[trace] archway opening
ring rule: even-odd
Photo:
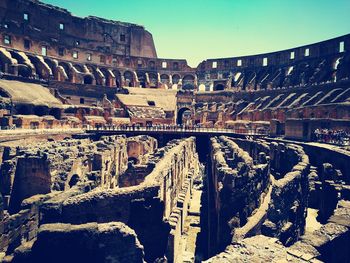
[[[32,74],[32,70],[28,67],[24,65],[19,65],[18,70],[18,75],[22,77],[27,78],[31,76]]]
[[[121,87],[121,74],[118,70],[114,70],[112,71],[116,79],[115,84],[116,82],[116,87],[119,87],[117,88]]]
[[[93,79],[91,75],[85,75],[84,78],[84,84],[89,84],[90,86],[93,82]]]
[[[191,118],[191,112],[189,108],[185,107],[183,108],[182,108],[178,111],[177,118],[177,124],[188,124],[188,123]]]
[[[173,84],[178,84],[180,80],[180,75],[176,74],[175,73],[172,77]]]
[[[163,84],[167,84],[168,86],[169,82],[169,78],[170,79],[168,75],[166,74],[162,74],[160,75],[160,79],[162,83]]]
[[[182,89],[187,90],[194,90],[195,86],[194,87],[195,81],[195,77],[192,75],[185,75],[182,80]]]
[[[135,86],[134,85],[133,81],[134,83],[134,80],[133,73],[129,71],[127,71],[124,73],[124,77],[126,86],[131,87]]]
[[[73,65],[76,70],[82,73],[84,72],[84,70],[82,66],[78,64],[75,64]]]
[[[113,84],[113,79],[111,75],[106,68],[99,68],[104,77],[104,79],[105,85],[111,87]]]
[[[74,174],[71,178],[68,184],[69,184],[70,189],[71,188],[78,183],[80,178],[79,177],[77,174]]]
[[[137,72],[138,79],[141,87],[144,88],[146,88],[146,77],[144,72]]]
[[[63,80],[68,82],[69,81],[72,79],[72,76],[69,65],[63,62],[59,62],[59,64],[58,65],[62,68],[60,69],[64,72],[60,73],[63,75],[62,78]],[[65,76],[63,79],[63,76],[65,75],[65,73],[68,78],[66,80]]]
[[[157,82],[157,75],[154,73],[149,73],[148,76],[149,74],[150,87],[152,88],[156,88],[158,83]]]

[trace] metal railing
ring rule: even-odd
[[[84,131],[109,131],[132,132],[152,132],[175,133],[214,133],[231,134],[254,135],[269,135],[269,129],[263,129],[259,128],[255,129],[239,129],[217,128],[196,127],[162,126],[163,125],[157,126],[149,126],[145,127],[137,126],[121,126],[106,125],[102,126],[95,127],[89,126],[84,127]]]

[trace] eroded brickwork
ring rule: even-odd
[[[5,209],[1,198],[2,212],[1,222],[4,227],[2,234],[1,250],[9,261],[13,252],[17,262],[37,262],[41,250],[51,243],[44,240],[55,240],[49,251],[61,249],[84,233],[91,233],[92,237],[89,244],[81,243],[75,247],[71,247],[56,260],[60,262],[71,254],[76,258],[79,253],[74,253],[83,250],[88,254],[98,249],[94,242],[108,242],[107,247],[113,245],[103,229],[111,227],[116,231],[123,225],[114,222],[122,222],[134,230],[140,243],[124,244],[130,251],[130,257],[142,261],[144,257],[148,261],[167,256],[170,261],[181,261],[181,256],[177,249],[182,246],[182,235],[192,193],[193,179],[199,175],[199,163],[194,138],[170,141],[164,148],[157,149],[155,139],[148,137],[138,137],[127,139],[123,136],[103,137],[99,140],[79,139],[45,143],[23,149],[24,152],[36,152],[40,158],[40,153],[46,153],[45,162],[48,167],[44,176],[52,180],[42,184],[48,188],[41,194],[41,185],[36,186],[32,180],[34,190],[18,197],[16,181],[26,182],[16,174],[10,197],[10,208],[12,207],[12,197],[17,201],[17,209]],[[128,141],[140,143],[141,148],[137,149],[138,158],[149,167],[143,179],[133,186],[119,188],[116,172],[127,175]],[[8,147],[4,154],[7,160],[13,158],[22,158],[21,152],[18,148],[16,154],[12,154]],[[69,161],[75,160],[79,157],[87,161],[86,170],[82,169],[82,160],[76,168]],[[82,170],[78,177],[57,176],[57,172],[77,174],[77,167]],[[129,253],[122,249],[110,257],[122,258]],[[37,169],[37,165],[30,162],[27,166],[14,169]],[[30,178],[36,179],[37,173],[24,173]],[[55,188],[55,183],[62,182],[62,188]],[[130,149],[131,157],[135,157],[135,149]],[[108,257],[99,251],[97,257]],[[59,152],[69,158],[60,158]],[[77,150],[78,156],[74,155],[75,146]],[[59,223],[72,224],[77,226],[57,224]],[[53,150],[47,151],[49,144]],[[115,242],[121,242],[117,237]],[[88,224],[96,221],[95,225]],[[45,255],[41,260],[45,261]],[[113,228],[117,224],[118,228]],[[95,262],[93,257],[91,262]]]
[[[158,59],[152,36],[143,26],[90,16],[83,18],[72,15],[69,11],[34,0],[5,0],[0,3],[0,127],[7,130],[0,133],[0,261],[8,263],[73,262],[214,262],[349,262],[350,156],[348,149],[316,143],[301,143],[315,139],[314,130],[322,128],[350,131],[350,77],[349,34],[314,44],[271,53],[240,57],[205,60],[192,69],[184,59]],[[63,137],[56,140],[47,136],[56,130]],[[74,138],[63,138],[69,131],[75,134]]]

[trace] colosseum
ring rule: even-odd
[[[265,54],[204,60],[196,67],[190,67],[185,59],[158,58],[152,34],[140,25],[92,16],[78,17],[65,9],[35,0],[0,0],[0,262],[9,263],[181,262],[311,262],[350,263],[350,34],[308,45]]]

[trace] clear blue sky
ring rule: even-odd
[[[158,57],[169,58],[185,58],[191,66],[195,66],[204,59],[248,55],[276,51],[320,41],[350,33],[350,0],[43,0],[43,2],[66,8],[75,15],[82,16],[94,15],[110,19],[134,23],[144,25],[146,29],[152,33],[156,46]]]

